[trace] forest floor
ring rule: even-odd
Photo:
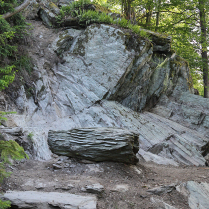
[[[152,188],[174,184],[178,185],[184,182],[190,181],[205,182],[209,182],[209,167],[183,166],[178,167],[159,165],[151,163],[140,162],[136,165],[128,165],[121,163],[106,162],[94,163],[72,159],[66,159],[66,157],[59,157],[51,159],[50,161],[40,161],[28,160],[9,167],[12,173],[5,183],[4,187],[6,191],[12,190],[21,191],[67,192],[73,194],[87,195],[87,191],[83,191],[85,186],[96,184],[100,184],[105,187],[102,193],[97,194],[97,209],[146,209],[157,208],[150,199],[156,198],[164,201],[164,202],[177,208],[185,209],[189,208],[187,198],[174,189],[170,192],[158,195],[152,194],[146,191]]]

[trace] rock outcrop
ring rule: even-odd
[[[134,164],[139,161],[135,154],[139,151],[139,146],[138,135],[134,133],[127,130],[112,128],[83,128],[81,129],[74,129],[67,131],[49,131],[48,138],[48,142],[49,146],[53,153],[61,155],[94,161],[98,162],[105,161],[110,161],[127,163]]]
[[[47,142],[49,130],[57,131],[84,128],[113,127],[130,130],[139,134],[140,149],[138,155],[147,160],[151,160],[158,163],[177,165],[181,163],[188,165],[206,165],[204,156],[208,154],[208,121],[209,113],[207,105],[209,99],[204,99],[193,94],[192,82],[187,62],[182,59],[171,50],[171,37],[148,31],[151,41],[133,34],[129,31],[105,24],[94,24],[80,30],[72,28],[58,31],[40,26],[46,32],[32,31],[38,47],[28,49],[36,64],[34,68],[34,73],[37,77],[34,86],[35,97],[26,97],[27,90],[23,85],[19,90],[14,105],[18,114],[9,116],[23,129],[24,134],[33,133],[33,145],[38,159],[50,159],[51,155]],[[48,8],[55,16],[55,10]],[[11,108],[11,103],[6,105]]]

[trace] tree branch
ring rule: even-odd
[[[15,8],[13,12],[9,12],[3,15],[2,18],[6,19],[12,16],[26,8],[30,3],[30,0],[25,0],[22,4]]]

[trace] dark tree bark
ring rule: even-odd
[[[5,19],[6,19],[16,14],[24,9],[29,5],[31,0],[25,0],[23,3],[14,9],[14,12],[9,12],[3,15],[2,17]]]
[[[156,16],[156,27],[155,31],[157,31],[157,27],[159,26],[160,14],[160,12],[161,0],[158,0],[158,4]]]
[[[149,2],[148,0],[146,11],[146,27],[149,27],[151,22],[152,13],[153,1],[151,0]]]
[[[131,18],[131,4],[133,0],[122,0],[122,11],[125,16],[126,19],[130,20]]]
[[[200,18],[201,36],[201,49],[202,47],[201,53],[203,65],[203,73],[204,91],[204,96],[205,98],[209,98],[209,88],[208,65],[207,47],[208,46],[207,41],[207,27],[206,18],[205,5],[205,1],[203,0],[199,0],[199,14]]]

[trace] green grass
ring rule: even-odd
[[[104,12],[99,11],[87,10],[84,9],[84,5],[91,4],[93,3],[88,0],[78,0],[80,1],[73,2],[67,6],[63,6],[60,11],[60,15],[57,18],[58,23],[62,23],[64,17],[69,16],[77,18],[78,22],[81,26],[87,26],[94,23],[103,23],[112,25],[116,25],[122,28],[130,29],[132,32],[144,37],[148,38],[148,36],[146,32],[140,29],[140,26],[131,24],[127,19],[123,18],[121,18],[115,19],[108,14]]]

